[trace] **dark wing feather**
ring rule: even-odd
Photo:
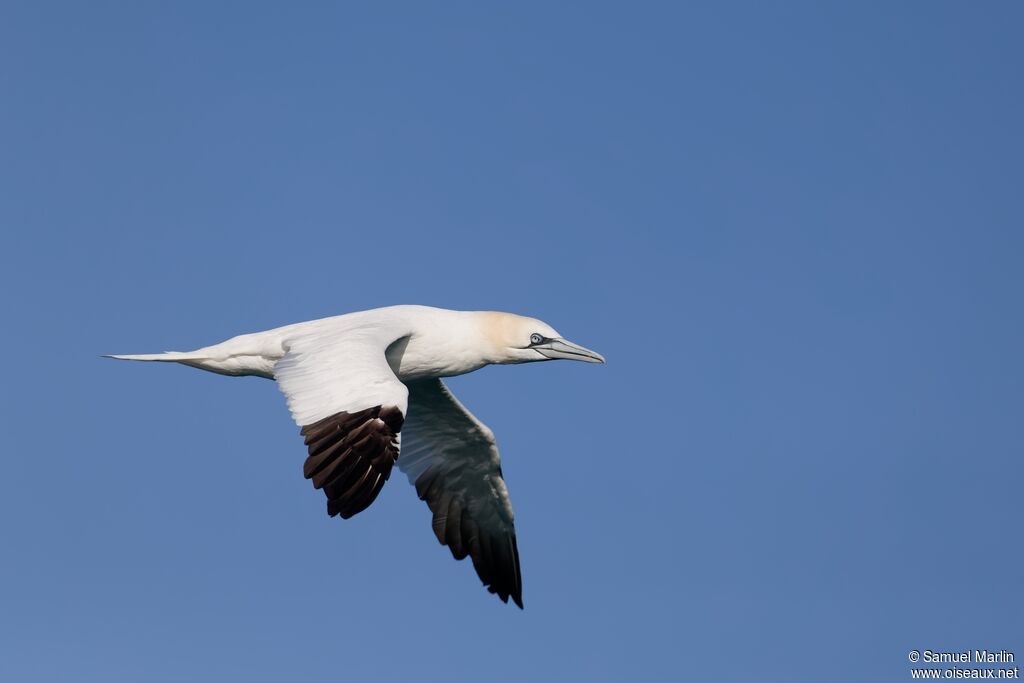
[[[523,607],[520,563],[511,505],[501,472],[500,458],[492,432],[461,405],[440,380],[433,379],[409,383],[409,406],[403,432],[403,452],[397,463],[415,486],[419,497],[427,503],[433,514],[432,529],[440,542],[448,546],[457,561],[469,556],[478,575],[490,592],[495,593],[505,602],[511,598],[519,607]]]
[[[347,519],[367,508],[376,498],[390,474],[399,454],[398,436],[404,420],[401,410],[394,406],[378,406],[351,413],[342,411],[301,428],[309,454],[304,466],[304,476],[313,481],[314,487],[324,491],[328,500],[328,513]]]

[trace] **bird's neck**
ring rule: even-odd
[[[498,350],[485,331],[486,314],[474,312],[444,311],[416,321],[413,333],[391,345],[387,352],[389,362],[398,377],[404,381],[437,377],[448,377],[471,372],[491,363],[502,362]]]

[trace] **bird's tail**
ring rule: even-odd
[[[166,353],[148,354],[137,354],[107,355],[102,357],[122,360],[141,361],[176,362],[199,361],[207,358],[207,354],[196,352],[164,352]]]
[[[121,360],[177,363],[220,374],[235,376],[254,375],[264,377],[272,377],[273,358],[269,359],[264,356],[260,347],[258,335],[241,335],[221,343],[185,352],[174,351],[154,354],[121,354],[105,356],[111,358]]]

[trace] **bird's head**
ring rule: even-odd
[[[605,359],[600,354],[565,339],[549,325],[540,320],[507,313],[483,313],[481,320],[481,327],[485,337],[492,349],[494,363],[509,364],[561,359],[574,360],[595,363],[604,363]]]

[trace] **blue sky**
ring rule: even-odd
[[[1006,648],[1024,656],[1021,573],[1024,237],[1020,6],[1014,3],[373,3],[6,3],[0,11],[0,344],[5,359],[0,434],[0,679],[24,681],[689,680],[850,681],[908,679],[908,650]],[[489,369],[451,381],[454,392],[496,431],[517,516],[526,611],[500,604],[431,534],[428,509],[398,475],[370,509],[348,522],[330,518],[301,472],[304,448],[273,383],[99,359],[100,354],[186,349],[282,324],[400,302],[532,314],[609,358],[606,367],[562,362]]]

